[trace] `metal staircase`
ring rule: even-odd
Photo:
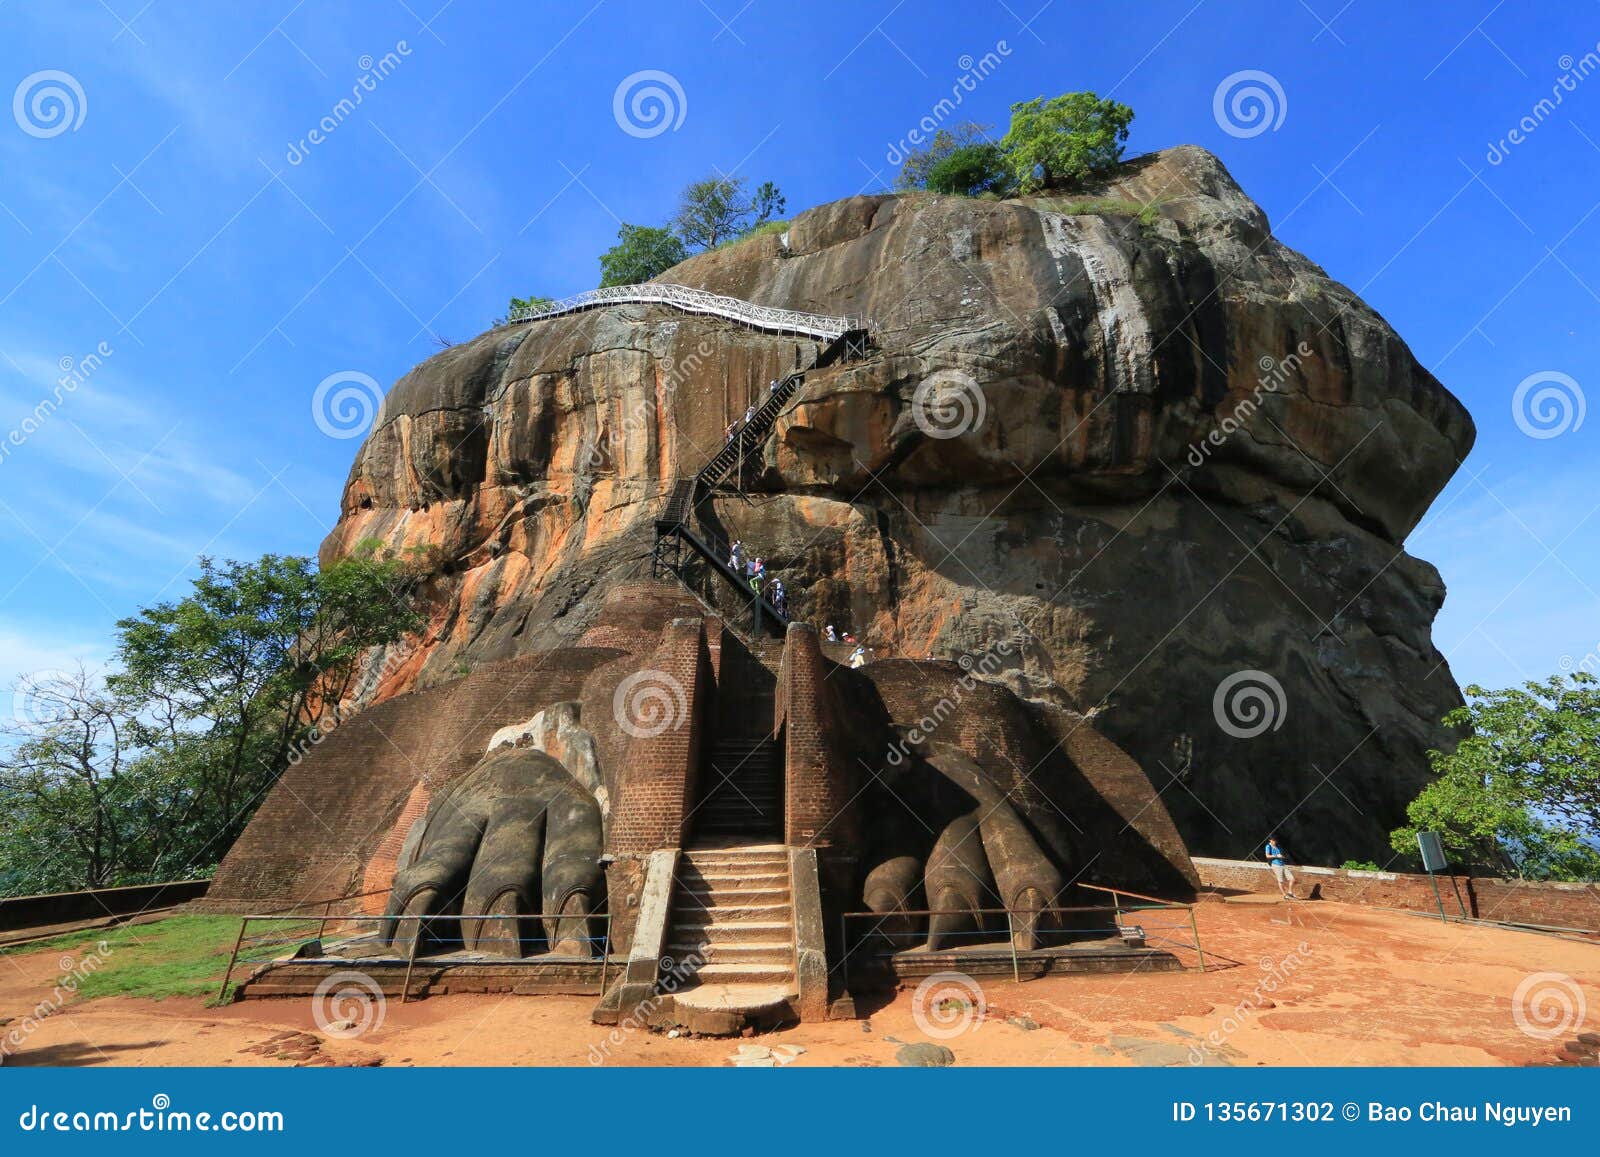
[[[865,356],[871,337],[864,320],[821,317],[817,315],[793,315],[850,327],[818,333],[828,340],[805,369],[793,371],[777,381],[763,403],[694,477],[676,479],[655,521],[656,539],[651,572],[658,578],[670,573],[693,591],[685,571],[689,553],[698,556],[749,600],[757,636],[769,626],[782,633],[790,621],[765,596],[751,589],[746,576],[730,565],[731,550],[727,541],[706,528],[691,525],[698,502],[718,488],[744,491],[746,464],[762,450],[778,418],[803,385],[807,373],[841,360]],[[616,288],[641,289],[683,288],[648,285]],[[717,301],[751,305],[728,297]],[[791,313],[750,307],[764,313]],[[553,316],[551,309],[537,316]],[[791,327],[787,332],[808,332]]]

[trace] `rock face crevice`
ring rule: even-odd
[[[1402,543],[1472,445],[1471,418],[1376,313],[1310,261],[1275,241],[1266,218],[1209,153],[1181,147],[1134,161],[1085,194],[993,202],[926,195],[853,197],[802,213],[787,231],[695,256],[662,279],[783,308],[871,316],[879,325],[873,355],[811,374],[775,428],[744,497],[717,498],[711,517],[785,579],[797,618],[853,630],[881,656],[950,658],[1021,640],[993,679],[1038,702],[1095,713],[1096,725],[1143,765],[1197,855],[1247,855],[1272,826],[1300,857],[1334,862],[1377,855],[1427,775],[1425,751],[1446,741],[1437,722],[1461,697],[1429,633],[1444,592],[1436,571],[1406,554]],[[647,570],[655,509],[673,479],[697,471],[771,379],[810,360],[817,346],[655,306],[625,305],[494,330],[430,358],[395,385],[352,470],[326,558],[371,538],[436,559],[424,636],[368,682],[369,699],[449,681],[478,665],[568,644],[591,624],[604,596]],[[1241,670],[1266,673],[1282,688],[1275,725],[1245,739],[1218,720],[1217,687]],[[934,437],[916,419],[918,389],[933,378],[974,416],[958,437]]]

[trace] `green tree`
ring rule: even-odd
[[[1417,831],[1438,831],[1446,847],[1469,864],[1491,866],[1533,878],[1579,879],[1600,877],[1600,684],[1591,674],[1581,672],[1525,683],[1522,687],[1491,691],[1475,685],[1466,688],[1468,702],[1443,720],[1464,734],[1454,751],[1428,753],[1437,776],[1408,807],[1408,825],[1392,833],[1395,850],[1415,854]]]
[[[512,297],[509,301],[506,314],[494,319],[493,326],[498,327],[508,324],[514,317],[526,312],[535,312],[545,309],[555,303],[553,298],[535,295],[525,298]]]
[[[368,549],[318,570],[309,559],[268,555],[254,563],[202,561],[191,592],[182,600],[150,607],[118,623],[117,671],[101,681],[81,673],[25,688],[31,709],[0,731],[0,887],[12,892],[98,886],[190,874],[216,863],[314,728],[326,727],[352,689],[363,655],[421,625],[406,601],[412,572],[400,562],[380,560]]]
[[[747,191],[748,181],[744,178],[717,175],[693,182],[684,189],[672,221],[672,229],[685,245],[700,250],[712,249],[774,219],[786,206],[786,198],[771,181],[763,182],[752,197]]]
[[[1119,162],[1134,114],[1130,107],[1110,99],[1101,99],[1091,92],[1072,92],[1046,100],[1042,97],[1012,105],[1012,121],[1001,145],[1021,191],[1025,193],[1054,184],[1078,182]]]
[[[668,228],[623,224],[618,233],[619,243],[600,255],[601,287],[638,284],[648,281],[687,258],[688,254],[682,243]]]
[[[928,170],[926,187],[933,192],[971,196],[987,193],[1005,193],[1014,182],[1004,154],[998,145],[988,142],[980,142],[957,148],[932,165]]]
[[[750,228],[757,228],[781,217],[786,208],[786,198],[772,181],[764,181],[757,189],[753,199],[753,208],[756,216]]]
[[[930,143],[907,152],[896,180],[896,187],[906,191],[929,188],[929,175],[934,167],[959,150],[988,141],[992,126],[969,121],[957,123],[948,128],[937,129]]]

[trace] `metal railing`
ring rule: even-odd
[[[386,923],[394,923],[394,934],[387,944],[398,949],[393,956],[348,958],[350,966],[379,963],[394,965],[403,959],[406,965],[400,1003],[408,1000],[413,973],[424,944],[458,946],[444,951],[461,951],[460,925],[465,922],[570,920],[600,921],[603,926],[602,934],[570,938],[598,948],[597,954],[584,957],[548,954],[523,957],[493,957],[494,964],[539,966],[599,961],[601,993],[605,991],[611,960],[611,914],[599,912],[582,917],[559,914],[530,913],[480,916],[438,915],[423,917],[342,913],[318,915],[248,915],[241,918],[240,929],[218,990],[217,1003],[225,1002],[234,972],[242,965],[289,964],[297,959],[295,953],[304,945],[322,940],[331,931],[353,935],[364,928],[380,931]],[[458,933],[453,939],[438,936],[437,927],[454,924]],[[265,926],[266,930],[250,933],[251,925]],[[413,932],[409,935],[402,934],[408,924]]]
[[[892,950],[865,954],[878,959],[889,958],[928,940],[927,918],[934,916],[972,916],[980,927],[964,932],[941,932],[941,938],[974,940],[969,949],[995,945],[1002,933],[995,919],[993,927],[983,927],[986,917],[1005,917],[1005,946],[1011,957],[1014,982],[1021,983],[1021,963],[1025,956],[1030,961],[1041,959],[1039,952],[1064,945],[1057,943],[1044,949],[1020,950],[1016,947],[1017,918],[1027,917],[1034,921],[1031,928],[1042,940],[1067,941],[1074,939],[1104,939],[1111,930],[1124,939],[1136,930],[1140,939],[1161,941],[1197,953],[1199,971],[1205,972],[1205,960],[1191,904],[1167,901],[1115,889],[1079,885],[1114,894],[1116,898],[1112,905],[1055,906],[1036,909],[989,908],[930,910],[897,909],[892,911],[843,913],[840,918],[840,940],[842,983],[849,992],[850,958],[872,939],[887,940]],[[1093,914],[1110,917],[1108,928],[1041,927],[1038,922],[1041,917]],[[1188,915],[1186,922],[1168,924],[1124,923],[1127,914],[1182,910]],[[1192,944],[1162,936],[1149,936],[1150,929],[1160,932],[1186,928],[1192,933]],[[848,922],[874,920],[877,924],[851,941]],[[883,927],[902,918],[915,919],[920,927],[909,930],[887,929]],[[1149,903],[1122,904],[1121,896],[1135,897]],[[961,952],[961,948],[944,948],[938,952]]]
[[[540,320],[615,304],[664,304],[689,313],[723,317],[752,327],[782,334],[794,333],[831,341],[851,332],[876,329],[870,319],[858,316],[830,316],[776,308],[671,283],[651,283],[606,287],[583,292],[540,308],[520,307],[511,313],[508,320],[513,324]]]
[[[1091,891],[1110,894],[1113,898],[1113,908],[1118,928],[1123,927],[1123,912],[1180,910],[1186,913],[1192,944],[1167,937],[1144,937],[1148,940],[1158,940],[1176,947],[1193,950],[1197,954],[1199,971],[1203,973],[1206,969],[1205,958],[1196,921],[1194,904],[1170,901],[1123,889],[1119,889],[1079,882],[1075,886]],[[1159,929],[1181,928],[1183,925],[1154,925]],[[1123,903],[1124,896],[1138,902],[1132,905]]]

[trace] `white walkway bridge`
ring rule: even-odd
[[[618,304],[663,304],[688,313],[721,317],[758,329],[781,334],[797,334],[832,342],[847,334],[871,331],[874,327],[868,318],[853,316],[829,316],[775,308],[670,283],[643,283],[590,290],[540,308],[515,310],[509,317],[510,323],[530,322]]]

